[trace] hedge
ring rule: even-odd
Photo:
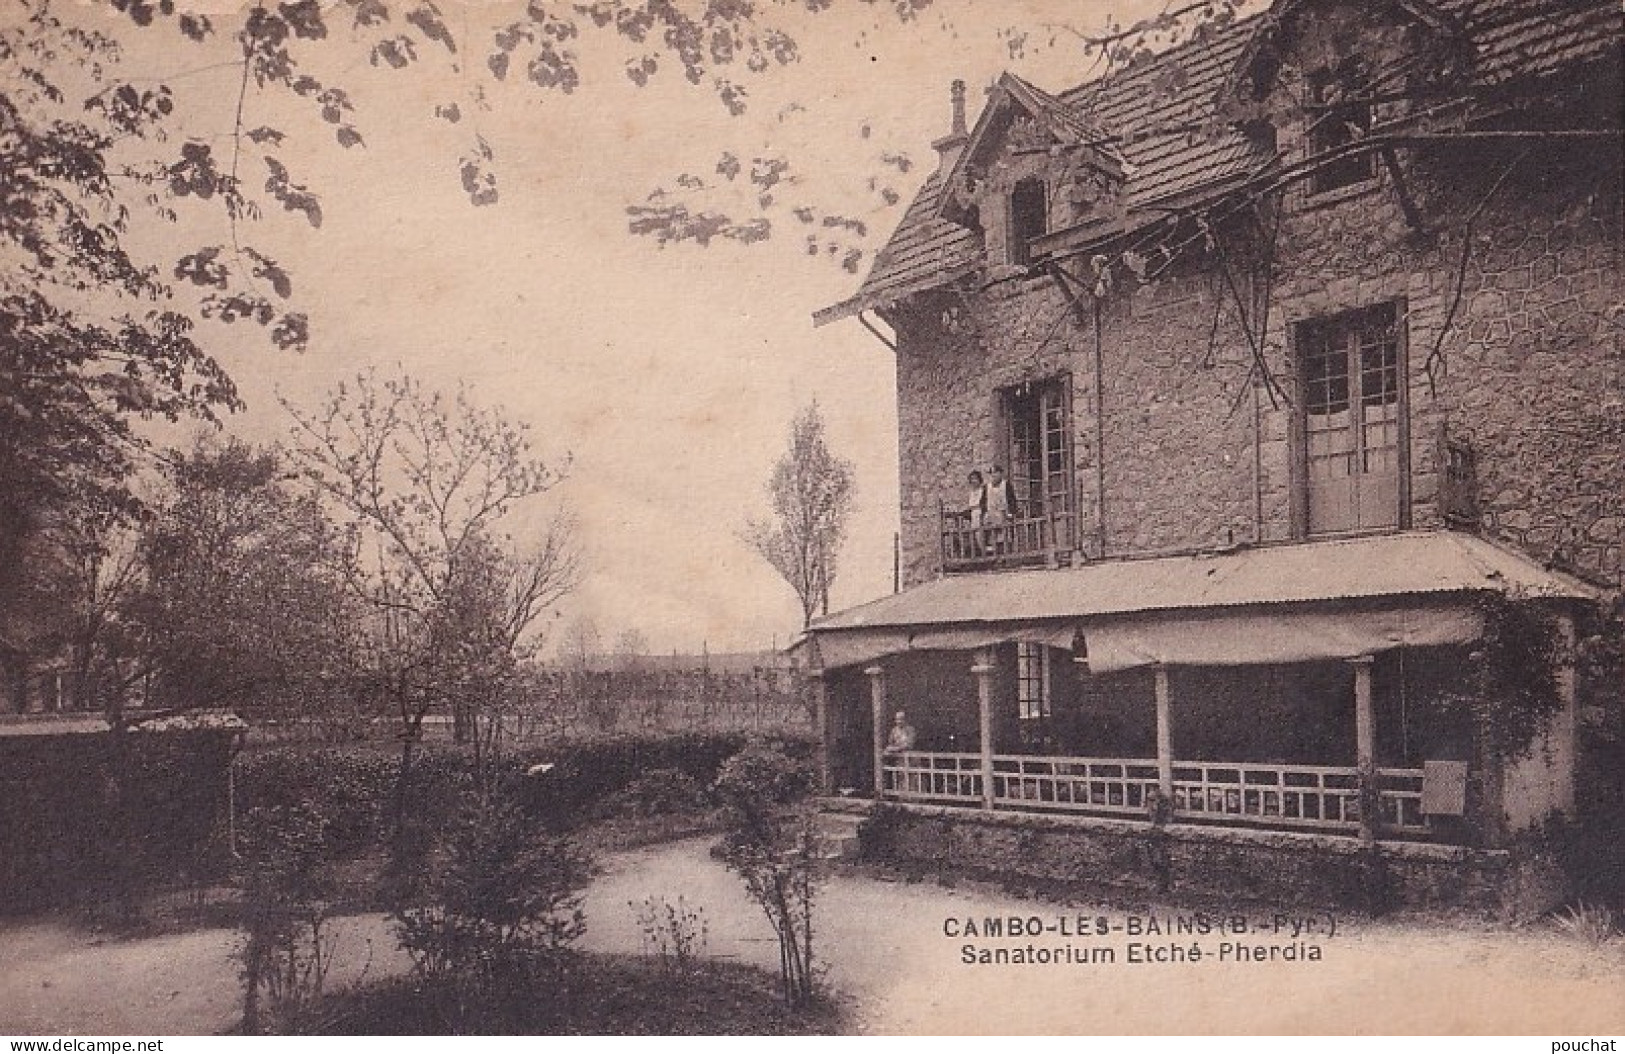
[[[231,736],[208,732],[126,733],[116,737],[105,733],[23,736],[0,740],[0,794],[6,805],[0,812],[0,911],[28,911],[77,901],[112,908],[125,895],[147,888],[210,880],[224,873],[228,859],[225,834]]]
[[[669,734],[623,734],[576,740],[514,752],[503,760],[498,779],[528,815],[556,831],[567,832],[593,820],[600,804],[652,770],[679,771],[704,787],[712,784],[722,763],[743,747],[750,737],[740,732],[684,732]],[[299,802],[315,804],[327,819],[329,844],[341,856],[362,851],[382,838],[398,792],[399,753],[362,745],[323,747],[280,746],[253,750],[240,757],[237,768],[237,814],[256,808],[275,808]],[[453,804],[456,789],[472,780],[472,757],[463,749],[435,746],[421,748],[415,756],[406,808],[415,819],[434,825]],[[810,758],[815,746],[810,737],[777,737],[789,754]]]

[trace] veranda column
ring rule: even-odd
[[[1159,664],[1155,669],[1156,739],[1159,797],[1171,810],[1173,799],[1173,759],[1169,669]]]
[[[1366,655],[1350,660],[1355,675],[1356,763],[1360,805],[1360,836],[1362,841],[1368,844],[1375,842],[1379,806],[1377,783],[1372,683],[1373,656]]]
[[[979,725],[982,801],[983,808],[989,810],[994,808],[993,749],[993,711],[994,677],[997,669],[993,649],[982,649],[977,652],[972,672],[977,678],[979,713]]]
[[[820,667],[811,667],[805,672],[809,686],[814,696],[816,725],[818,737],[817,759],[820,794],[832,795],[834,785],[831,761],[831,719],[828,684],[825,670]]]
[[[1554,717],[1550,730],[1551,749],[1548,753],[1552,785],[1551,807],[1572,815],[1576,807],[1577,791],[1575,776],[1579,753],[1578,732],[1578,676],[1575,651],[1577,635],[1574,616],[1567,612],[1557,615],[1559,654],[1555,675],[1562,708]]]
[[[879,664],[866,668],[865,673],[870,680],[872,728],[873,781],[876,798],[882,797],[886,789],[884,767],[886,738],[887,734],[884,671]]]

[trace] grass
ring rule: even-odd
[[[721,822],[713,812],[695,809],[655,816],[614,816],[603,818],[572,831],[568,836],[576,843],[594,854],[620,852],[679,841],[702,834],[715,834],[722,830]]]
[[[568,981],[490,1006],[459,1009],[450,989],[434,987],[420,978],[399,978],[328,996],[312,1014],[306,1032],[330,1035],[377,1035],[538,1034],[565,1035],[840,1035],[846,1026],[842,1006],[828,999],[798,1011],[786,1008],[779,995],[779,978],[760,969],[733,963],[701,961],[679,971],[654,958],[581,954],[573,956]]]
[[[1616,936],[1613,912],[1605,906],[1580,902],[1552,919],[1559,930],[1580,941],[1596,946],[1607,944]]]

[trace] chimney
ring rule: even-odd
[[[966,116],[966,86],[964,80],[956,79],[951,84],[952,125],[950,133],[934,142],[932,146],[939,154],[939,171],[946,173],[955,163],[968,140]]]

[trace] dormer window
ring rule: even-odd
[[[1022,266],[1030,265],[1033,259],[1033,243],[1048,232],[1047,184],[1041,179],[1025,179],[1017,183],[1011,194],[1008,248],[1009,263]]]
[[[1366,97],[1368,90],[1361,82],[1338,71],[1324,70],[1312,76],[1309,82],[1310,107],[1308,141],[1309,156],[1318,157],[1347,146],[1365,137],[1372,125],[1372,105]],[[1313,194],[1325,193],[1364,182],[1375,177],[1375,157],[1370,151],[1346,153],[1320,164],[1311,176],[1310,189]]]

